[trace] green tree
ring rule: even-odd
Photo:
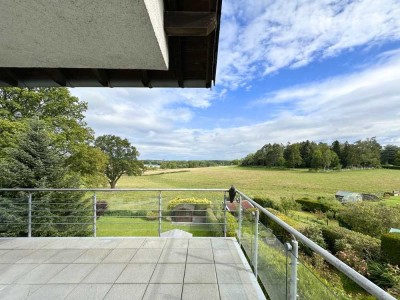
[[[318,169],[323,167],[324,165],[322,153],[320,148],[318,146],[313,152],[312,154],[311,167],[315,169]]]
[[[79,188],[79,176],[65,167],[65,158],[57,150],[43,121],[32,120],[27,123],[27,130],[18,137],[18,142],[15,147],[6,149],[7,156],[1,160],[0,169],[0,186],[7,188]],[[88,235],[88,225],[79,225],[76,223],[87,223],[86,215],[91,215],[86,203],[82,199],[83,193],[69,192],[65,193],[57,192],[38,192],[33,194],[32,231],[33,236],[55,236]],[[26,207],[27,194],[23,192],[3,192],[0,196],[1,207],[0,212],[1,223],[14,222],[15,226],[0,229],[0,235],[11,234],[17,236],[23,235],[26,230],[20,223],[26,223],[26,213],[21,207]],[[13,206],[16,210],[10,211]]]
[[[395,164],[396,156],[397,152],[400,151],[400,147],[399,147],[395,145],[387,145],[382,149],[381,154],[381,163],[384,164]]]
[[[301,165],[302,163],[302,159],[300,151],[300,144],[291,144],[289,143],[286,147],[284,153],[284,159],[285,157],[287,167],[292,168],[294,168]]]
[[[82,176],[83,181],[82,184],[86,186],[97,186],[102,183],[101,172],[92,172],[102,167],[98,165],[104,162],[104,159],[99,158],[99,154],[94,151],[91,145],[94,139],[93,131],[89,128],[84,120],[84,113],[87,108],[87,103],[81,101],[76,97],[72,96],[67,88],[0,88],[0,157],[4,157],[3,148],[15,146],[18,134],[26,130],[25,123],[32,118],[38,119],[46,124],[47,131],[57,150],[63,155],[69,159],[64,161],[67,167],[79,172]],[[95,157],[99,159],[89,159],[85,160],[81,157]],[[87,167],[90,161],[91,166]]]
[[[115,188],[117,182],[122,175],[126,174],[130,176],[135,176],[143,174],[144,167],[142,163],[136,159],[139,155],[139,153],[135,147],[131,145],[127,139],[123,139],[117,136],[113,135],[104,135],[99,137],[95,141],[95,146],[102,150],[106,154],[108,158],[108,163],[105,169],[105,175],[107,178],[111,188]]]
[[[400,150],[398,151],[397,151],[394,162],[395,165],[400,166]]]
[[[381,149],[381,145],[377,142],[375,137],[371,137],[373,138],[368,138],[365,140],[360,140],[355,142],[354,145],[356,148],[360,159],[360,163],[362,167],[379,167],[380,165]]]
[[[51,136],[58,148],[62,149],[67,153],[72,153],[75,145],[83,143],[93,139],[93,132],[87,125],[84,120],[84,113],[87,108],[87,103],[81,101],[76,97],[72,96],[67,88],[0,88],[0,118],[15,121],[18,114],[21,121],[26,119],[37,118],[43,121],[47,124]]]

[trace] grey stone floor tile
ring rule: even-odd
[[[164,248],[174,248],[187,249],[188,247],[188,245],[189,239],[171,238],[169,238],[168,240],[167,238]]]
[[[219,300],[220,298],[217,284],[184,284],[183,288],[182,299],[183,300]]]
[[[205,249],[203,248],[209,249],[207,248],[211,249],[212,247],[211,243],[211,239],[207,238],[200,238],[198,239],[194,238],[189,240],[189,248],[198,248]]]
[[[113,249],[117,247],[121,242],[123,240],[116,238],[109,239],[105,238],[98,238],[92,240],[92,244],[91,246],[92,248],[105,249]]]
[[[182,289],[182,284],[149,284],[145,293],[143,300],[179,300],[181,299]]]
[[[137,251],[137,249],[114,249],[107,255],[102,262],[103,263],[129,263],[132,258]]]
[[[186,261],[187,253],[187,249],[166,248],[165,248],[164,248],[162,253],[159,259],[158,263],[185,263]]]
[[[0,264],[0,284],[8,284],[12,283],[17,279],[26,274],[38,266],[37,264]]]
[[[215,263],[224,264],[237,264],[242,263],[242,261],[236,249],[214,249],[214,257]]]
[[[185,272],[185,264],[157,264],[157,265],[151,278],[150,283],[182,283]]]
[[[34,293],[36,291],[42,286],[40,285],[8,285],[4,288],[0,289],[0,299],[3,300],[15,300],[30,299],[30,298]]]
[[[126,264],[100,264],[95,267],[82,281],[84,283],[114,283],[126,266]]]
[[[108,300],[141,300],[145,292],[147,285],[145,284],[114,284],[107,294],[105,298],[103,299]]]
[[[215,269],[215,265],[213,264],[186,264],[184,283],[217,283],[217,281]]]
[[[80,249],[68,249],[64,250],[59,250],[59,252],[45,261],[45,263],[71,263],[73,262],[79,257],[88,250]]]
[[[166,242],[166,239],[160,238],[147,238],[142,245],[141,248],[163,248]]]
[[[45,284],[47,285],[43,285],[33,293],[31,297],[29,297],[29,300],[48,300],[63,299],[74,289],[76,285],[74,284]]]
[[[215,264],[217,273],[218,283],[238,283],[236,284],[245,283],[252,283],[256,281],[255,277],[254,277],[252,272],[249,270],[247,270],[242,266],[238,264]]]
[[[45,249],[87,249],[94,248],[93,245],[93,240],[89,238],[57,238],[42,248]]]
[[[154,248],[156,249],[139,249],[136,253],[131,260],[131,263],[157,263],[161,254],[163,249],[159,248]]]
[[[109,254],[111,250],[109,249],[89,249],[75,260],[74,263],[101,263],[105,257]]]
[[[152,275],[156,266],[156,264],[128,264],[124,270],[122,272],[119,277],[116,281],[118,283],[147,283],[149,282]]]
[[[212,248],[217,249],[229,249],[229,242],[231,242],[230,240],[222,238],[211,238]]]
[[[266,299],[264,295],[262,294],[261,290],[257,291],[257,290],[253,284],[242,284],[240,285],[236,284],[219,284],[219,288],[221,299],[222,300],[262,300]]]
[[[213,252],[211,248],[207,249],[208,248],[201,249],[203,248],[189,248],[188,251],[187,259],[187,263],[214,263],[214,259]]]
[[[24,257],[17,262],[18,263],[42,263],[46,261],[48,259],[57,254],[60,250],[52,249],[45,249],[43,250],[39,249]]]
[[[13,240],[13,238],[4,238],[0,237],[0,245],[5,244],[3,243],[7,243]]]
[[[11,251],[10,251],[0,256],[0,263],[14,263],[27,256],[33,253],[36,250],[22,250],[16,249]]]
[[[3,250],[0,250],[0,256],[12,250],[6,249]]]
[[[49,281],[49,283],[80,283],[84,277],[85,277],[94,269],[96,265],[94,264],[72,264],[70,265],[69,265],[65,268]]]
[[[74,289],[65,299],[68,300],[99,300],[103,299],[112,286],[112,284],[78,284]]]
[[[116,248],[140,248],[144,242],[146,240],[143,238],[126,238],[121,241]]]
[[[26,246],[33,243],[33,241],[26,238],[14,238],[12,239],[0,239],[4,242],[0,243],[0,249],[19,249],[19,247],[25,248]]]
[[[52,238],[21,238],[21,240],[25,240],[15,247],[15,249],[32,249],[30,250],[37,249],[42,249],[48,245],[52,240]]]
[[[67,264],[42,264],[30,271],[25,275],[16,280],[15,283],[22,284],[44,284],[46,283],[62,270],[68,266]]]

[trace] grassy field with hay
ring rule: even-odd
[[[347,170],[327,172],[312,172],[302,169],[285,170],[258,168],[247,168],[230,166],[228,167],[220,167],[200,168],[165,171],[150,171],[139,177],[122,177],[118,183],[116,188],[229,188],[231,184],[249,196],[262,196],[277,200],[281,197],[295,198],[307,197],[314,198],[323,196],[327,198],[333,197],[338,190],[367,193],[380,193],[400,189],[400,170],[377,169],[363,170]],[[400,202],[400,197],[393,197],[389,203]]]

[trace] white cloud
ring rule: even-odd
[[[223,18],[221,29],[217,75],[217,87],[212,91],[201,89],[71,89],[72,93],[90,104],[86,122],[95,129],[97,135],[112,133],[128,138],[142,152],[142,158],[191,159],[231,159],[241,157],[257,149],[267,142],[292,142],[308,139],[324,141],[329,137],[353,141],[360,138],[377,136],[382,143],[392,143],[400,145],[400,108],[400,52],[392,51],[381,55],[374,65],[365,66],[356,73],[276,91],[258,100],[253,109],[262,110],[267,104],[279,107],[272,119],[258,124],[228,128],[221,127],[209,129],[192,129],[191,122],[196,116],[197,111],[209,109],[215,101],[226,97],[227,101],[232,90],[243,88],[250,91],[252,80],[286,68],[297,68],[327,57],[337,55],[344,51],[351,51],[359,46],[370,47],[389,41],[400,40],[400,2],[396,0],[313,0],[276,1],[272,0],[252,0],[250,6],[246,0],[225,0],[223,4]],[[211,124],[225,124],[220,118]]]
[[[138,132],[136,136],[132,133],[132,140],[141,152],[143,158],[174,159],[230,159],[242,157],[256,150],[266,143],[271,142],[283,143],[300,141],[308,139],[319,141],[331,142],[335,139],[354,141],[368,137],[377,136],[379,141],[384,144],[391,143],[400,145],[400,121],[399,117],[400,97],[400,51],[384,55],[385,61],[381,62],[375,66],[369,66],[357,73],[337,77],[323,81],[276,91],[257,104],[257,109],[262,109],[272,103],[292,108],[283,111],[268,121],[253,125],[229,128],[199,129],[188,129],[183,126],[172,126],[167,128],[151,126],[151,130],[144,126],[143,132]],[[132,125],[132,132],[138,131],[136,125]],[[179,118],[179,113],[172,116]]]
[[[330,56],[334,56],[344,51],[350,51],[356,47],[378,45],[384,42],[400,39],[400,2],[396,0],[360,0],[356,1],[342,0],[316,0],[312,1],[300,0],[291,1],[261,0],[253,0],[250,6],[246,0],[224,1],[223,8],[224,13],[221,25],[221,36],[218,63],[218,77],[219,84],[235,89],[241,86],[247,85],[250,79],[275,72],[285,67],[296,68],[306,65],[313,61]]]

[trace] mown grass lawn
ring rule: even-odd
[[[98,218],[97,223],[97,236],[105,236],[109,237],[114,236],[158,236],[158,220],[147,220],[144,218],[127,218],[103,216]],[[210,231],[208,225],[175,225],[168,221],[162,221],[162,232],[174,229],[180,229],[192,233],[196,237],[206,237],[215,236],[214,232]]]

